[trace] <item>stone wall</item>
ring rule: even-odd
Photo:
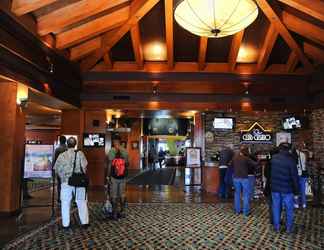
[[[275,145],[275,133],[282,131],[282,127],[281,122],[283,118],[289,116],[290,114],[283,112],[246,112],[224,113],[224,117],[234,117],[236,121],[235,122],[235,130],[215,130],[213,127],[213,119],[218,116],[219,117],[221,113],[210,112],[206,112],[204,117],[205,125],[205,136],[207,132],[212,132],[214,136],[213,142],[209,142],[205,139],[205,160],[210,161],[211,157],[225,145],[233,145],[236,150],[239,146],[240,142],[240,131],[248,128],[255,122],[257,122],[266,129],[269,129],[273,131],[273,144],[255,144],[251,145],[252,152],[265,149],[265,150],[269,149]],[[293,143],[301,140],[305,141],[308,145],[312,145],[312,135],[310,129],[291,130],[292,136],[292,141]],[[324,113],[324,109],[322,114],[321,112],[321,117],[324,118]],[[322,142],[324,145],[324,137],[322,137]],[[322,152],[322,156],[324,160],[324,152]],[[323,120],[323,127],[324,125],[324,119]]]

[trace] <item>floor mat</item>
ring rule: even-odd
[[[324,209],[310,208],[303,210],[298,210],[296,216],[296,229],[293,234],[279,233],[274,232],[268,222],[268,212],[264,203],[252,208],[252,214],[248,217],[233,214],[232,204],[185,204],[181,203],[157,204],[130,204],[127,210],[127,217],[116,222],[107,220],[102,212],[101,204],[93,203],[90,207],[90,220],[91,226],[86,230],[81,230],[78,225],[68,232],[60,230],[59,222],[50,223],[7,245],[4,249],[136,249],[324,249]],[[72,215],[72,223],[77,225],[77,211]]]
[[[176,169],[172,168],[164,168],[166,169],[149,170],[142,173],[136,176],[128,181],[128,184],[141,185],[173,185],[176,171]]]

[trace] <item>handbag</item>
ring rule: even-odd
[[[80,164],[80,173],[76,173],[75,170],[76,164],[76,160],[78,151],[75,151],[75,155],[73,169],[72,175],[69,177],[68,181],[68,185],[75,187],[83,187],[87,189],[87,188],[89,184],[89,180],[85,173],[84,173],[82,168]]]
[[[311,178],[307,178],[305,186],[305,190],[306,196],[313,196],[312,185],[312,180]]]

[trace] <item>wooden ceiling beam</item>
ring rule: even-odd
[[[319,27],[319,26],[312,24],[297,17],[285,11],[282,14],[282,20],[288,29],[298,34],[307,38],[312,41],[321,45],[324,46],[324,29]]]
[[[15,15],[20,16],[39,9],[57,1],[59,0],[14,0],[12,1],[11,10]]]
[[[265,70],[270,56],[271,52],[278,37],[278,33],[276,30],[275,26],[272,24],[270,24],[262,47],[260,53],[260,55],[258,59],[257,66],[258,71],[261,72]]]
[[[59,49],[63,49],[74,45],[95,36],[99,34],[115,28],[122,25],[129,17],[130,8],[131,7],[127,6],[111,13],[84,24],[71,29],[61,33],[57,34],[56,39],[56,47]]]
[[[265,0],[256,0],[256,1],[258,5],[267,17],[271,23],[275,26],[277,31],[282,37],[291,49],[296,54],[307,70],[313,70],[313,67],[297,43],[289,32],[285,25],[282,22],[279,17],[272,8],[269,3]]]
[[[234,35],[232,39],[230,51],[228,61],[230,70],[233,71],[235,70],[235,68],[239,51],[243,38],[244,34],[244,30],[242,30]]]
[[[104,62],[106,66],[108,69],[112,69],[113,67],[113,63],[112,61],[109,53],[106,53],[103,58],[104,58]]]
[[[89,0],[82,0],[77,2],[70,4],[62,8],[60,8],[38,18],[37,23],[38,33],[42,36],[51,33],[51,32],[56,33],[63,29],[63,28],[95,15],[99,13],[110,9],[124,3],[126,3],[130,0],[109,0],[111,1],[103,0],[95,0],[97,1]]]
[[[315,61],[320,64],[323,64],[324,62],[324,50],[317,47],[309,43],[305,42],[304,42],[303,46],[304,48],[304,52],[311,58]]]
[[[296,9],[313,17],[324,22],[324,2],[319,0],[279,0],[279,1]]]
[[[126,22],[115,32],[115,34],[105,41],[102,48],[97,50],[90,56],[81,62],[81,70],[84,72],[90,70],[105,54],[109,52],[112,47],[127,33],[131,28],[134,25],[156,5],[160,0],[134,0],[131,4],[130,16]]]
[[[173,0],[165,0],[165,15],[166,35],[167,54],[168,64],[168,65],[171,70],[174,66],[174,45],[173,26]]]
[[[140,29],[138,22],[137,24],[132,27],[130,31],[133,48],[134,53],[135,57],[135,60],[139,69],[142,69],[144,64],[143,50],[142,47]]]
[[[102,41],[101,37],[96,37],[96,38],[89,40],[76,46],[70,48],[70,60],[74,60],[72,61],[78,60],[83,57],[89,54],[95,50],[101,47],[101,41]]]
[[[280,75],[284,74],[295,75],[306,75],[311,72],[305,70],[297,72],[287,72],[286,68],[286,64],[271,65],[268,69],[263,72],[259,72],[257,69],[257,64],[237,64],[235,71],[230,71],[228,63],[206,63],[204,70],[199,70],[198,62],[176,62],[173,69],[169,68],[167,63],[159,62],[145,62],[143,69],[138,69],[136,62],[126,62],[116,61],[113,68],[109,70],[104,63],[100,63],[93,68],[92,71],[97,72],[105,72],[109,71],[114,72],[147,72],[154,73],[177,72],[194,72],[217,73],[230,73],[244,75],[258,74],[273,75]]]
[[[206,55],[208,43],[208,37],[200,37],[199,53],[198,56],[198,68],[199,70],[203,70],[205,68],[206,64]]]
[[[288,59],[286,66],[287,70],[287,72],[293,72],[295,69],[299,61],[297,55],[293,52],[291,52]]]

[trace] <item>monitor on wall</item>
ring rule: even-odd
[[[104,147],[105,145],[105,134],[97,133],[84,133],[83,142],[84,147]]]
[[[288,116],[290,117],[285,117],[282,121],[282,126],[284,130],[288,130],[299,129],[303,128],[303,120],[300,118],[296,116]]]
[[[225,129],[223,130],[230,129],[228,130],[234,129],[234,122],[235,124],[234,118],[228,117],[215,117],[213,121],[213,127],[216,129]]]

